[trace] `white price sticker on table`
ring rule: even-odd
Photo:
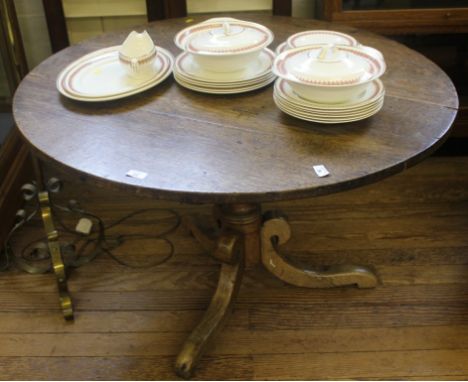
[[[139,179],[141,180],[146,178],[148,174],[145,172],[137,170],[129,170],[126,174],[127,177],[131,177],[134,178]]]
[[[329,175],[330,174],[329,172],[324,165],[316,165],[314,166],[313,167],[315,172],[318,177],[325,177]]]

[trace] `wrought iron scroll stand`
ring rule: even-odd
[[[47,239],[47,245],[49,250],[52,266],[57,282],[60,306],[65,320],[74,320],[73,304],[68,289],[66,267],[63,258],[59,238],[59,234],[54,224],[52,204],[50,198],[50,193],[58,193],[61,188],[61,182],[56,178],[51,178],[45,185],[44,189],[40,191],[36,183],[30,183],[23,185],[22,190],[25,201],[31,201],[36,198],[38,202],[37,208],[40,212],[42,221]]]

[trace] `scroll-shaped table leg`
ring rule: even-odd
[[[284,217],[273,215],[265,220],[261,231],[262,247],[262,262],[265,267],[278,278],[290,284],[302,287],[317,288],[325,288],[349,285],[356,285],[360,288],[371,288],[376,286],[378,282],[376,275],[368,268],[363,266],[346,264],[330,266],[322,270],[307,269],[294,265],[285,259],[277,250],[278,246],[285,243],[290,239],[291,233],[289,225]]]
[[[72,301],[68,291],[65,266],[63,262],[60,246],[58,239],[58,233],[54,226],[50,204],[49,195],[47,191],[43,191],[38,194],[40,205],[42,218],[47,237],[49,249],[51,256],[52,264],[55,275],[57,279],[60,305],[65,319],[68,320],[73,320],[74,316],[73,311]]]
[[[225,320],[230,311],[241,282],[243,267],[243,259],[242,246],[238,237],[233,235],[237,244],[233,246],[232,255],[232,259],[236,262],[228,264],[224,262],[221,267],[220,275],[216,291],[212,299],[208,309],[205,313],[201,321],[186,340],[177,358],[175,366],[175,370],[178,375],[184,378],[189,378],[192,374],[200,358],[203,354],[208,344],[222,327]]]

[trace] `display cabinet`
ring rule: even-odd
[[[438,33],[468,33],[468,0],[431,0],[427,1],[415,0],[326,0],[317,2],[322,18],[331,21],[341,22],[358,27],[388,34],[401,34],[416,33],[421,34]]]

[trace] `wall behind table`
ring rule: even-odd
[[[146,22],[146,9],[145,0],[63,0],[64,10],[66,17],[70,41],[72,44],[102,33],[144,23]],[[260,10],[267,11],[271,10],[272,0],[187,0],[188,13],[193,14],[199,13],[231,11],[247,11]],[[297,17],[313,17],[313,13],[315,0],[293,0],[293,15]]]
[[[73,44],[108,31],[121,29],[135,25],[144,24],[146,20],[146,0],[62,0],[67,21],[67,26],[71,44]],[[45,17],[42,0],[14,0],[22,35],[29,69],[33,68],[49,56],[52,52]],[[271,10],[272,0],[187,0],[188,12],[192,14],[198,13],[232,11],[239,11],[260,10],[267,11]],[[314,17],[315,0],[293,0],[293,17]],[[0,61],[0,96],[6,96],[10,93],[3,68]]]

